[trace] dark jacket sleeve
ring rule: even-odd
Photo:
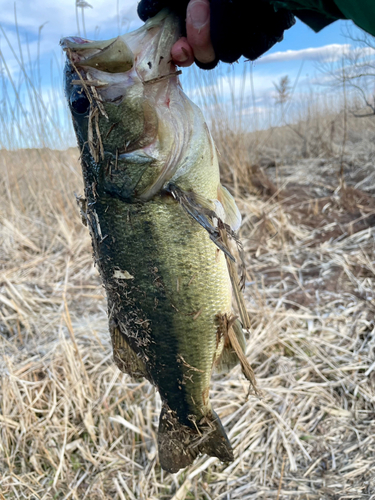
[[[360,27],[375,36],[375,0],[210,0],[211,20],[211,38],[216,57],[212,63],[203,64],[196,60],[198,66],[205,69],[212,69],[220,61],[232,63],[239,59],[242,55],[246,58],[253,61],[270,49],[274,44],[282,40],[284,31],[292,26],[295,22],[294,15],[300,19],[314,30],[318,31],[338,19],[351,19]],[[140,17],[144,21],[166,6],[177,13],[181,20],[182,31],[183,35],[185,28],[186,8],[189,0],[141,0],[138,6],[138,13]]]
[[[267,1],[258,0],[257,2],[236,0],[211,0],[211,40],[218,59],[224,62],[233,63],[242,55],[246,58],[253,61],[269,49],[276,43],[282,41],[284,31],[294,25],[295,21],[292,13],[282,8],[277,10]]]
[[[281,8],[287,9],[291,11],[300,19],[316,31],[320,30],[337,19],[350,19],[358,26],[375,37],[375,0],[268,0],[273,4],[276,9]]]

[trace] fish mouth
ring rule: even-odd
[[[163,9],[155,17],[151,18],[141,27],[133,32],[112,39],[100,41],[93,41],[74,36],[63,38],[60,43],[67,53],[71,63],[84,72],[91,71],[100,71],[101,81],[106,73],[109,77],[135,70],[140,80],[144,83],[176,72],[176,67],[171,60],[171,48],[180,36],[180,20],[167,9]]]
[[[150,200],[171,177],[176,169],[182,153],[189,122],[182,110],[178,73],[171,57],[171,48],[180,36],[180,22],[177,16],[165,9],[156,16],[150,19],[136,31],[106,41],[92,41],[77,37],[66,37],[60,42],[67,54],[67,63],[65,69],[65,91],[73,117],[73,122],[82,140],[82,144],[89,144],[90,152],[96,163],[109,151],[115,151],[115,145],[119,154],[132,154],[130,161],[152,159],[154,172],[149,186],[138,185],[137,198],[142,201]],[[115,128],[106,125],[113,120]],[[126,157],[120,157],[120,161],[125,161]]]
[[[143,82],[161,77],[176,71],[176,66],[172,63],[171,52],[172,47],[178,39],[180,35],[180,20],[172,13],[168,9],[164,9],[154,17],[149,19],[142,27],[127,36],[127,42],[131,48],[135,56],[135,66],[138,74]]]

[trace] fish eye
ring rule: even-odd
[[[79,91],[74,91],[71,96],[70,98],[70,102],[71,106],[75,112],[79,114],[83,114],[86,113],[90,106],[90,103],[88,99],[83,90]]]

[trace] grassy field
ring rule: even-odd
[[[174,475],[163,473],[157,461],[156,436],[161,401],[153,386],[120,373],[112,361],[104,292],[93,262],[88,232],[81,222],[74,195],[83,192],[77,151],[38,150],[0,151],[0,375],[0,499],[93,499],[174,499],[276,499],[375,499],[375,198],[375,121],[344,118],[338,115],[250,134],[229,132],[225,126],[213,131],[221,154],[222,181],[234,193],[244,218],[241,233],[247,260],[246,301],[252,324],[247,353],[261,390],[260,398],[251,394],[239,368],[212,380],[211,398],[235,448],[235,461],[229,465],[203,455],[189,468]]]

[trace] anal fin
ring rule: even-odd
[[[222,326],[224,339],[223,340],[224,344],[222,352],[218,358],[215,362],[215,371],[218,373],[224,373],[228,372],[233,368],[239,363],[239,358],[237,353],[233,347],[229,337],[228,330],[229,326],[228,324],[228,320],[222,322]],[[232,327],[238,343],[243,353],[245,354],[246,348],[246,342],[243,331],[242,326],[238,319],[234,319]]]
[[[242,326],[239,320],[235,320],[232,325],[229,326],[228,331],[228,336],[231,344],[236,354],[241,365],[241,368],[244,375],[251,384],[257,394],[257,389],[255,376],[253,370],[246,357],[245,352],[240,345],[239,338],[241,338]]]

